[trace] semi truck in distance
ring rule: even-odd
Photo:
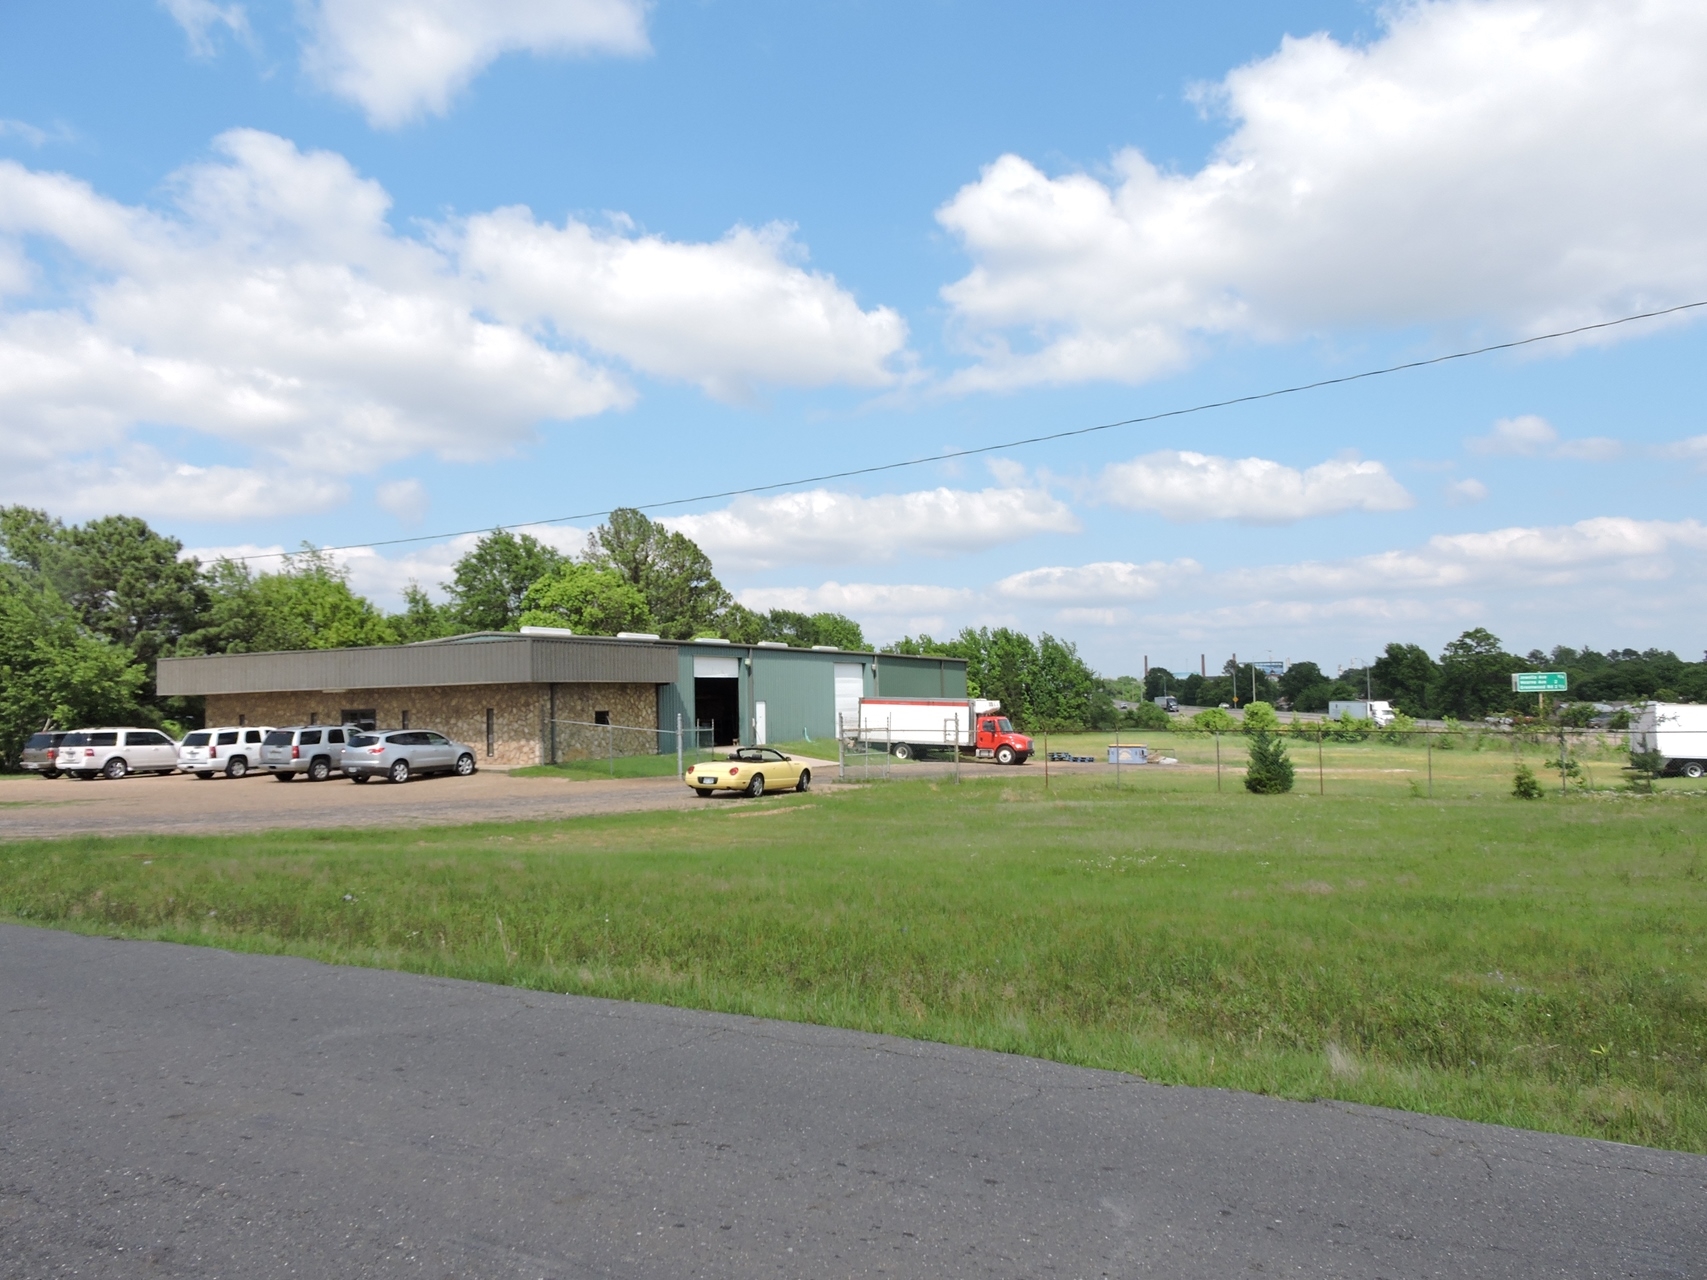
[[[1356,720],[1369,720],[1379,727],[1384,727],[1392,723],[1395,713],[1390,702],[1379,700],[1337,700],[1329,702],[1328,715],[1329,720],[1351,719]]]
[[[930,753],[969,753],[976,759],[992,760],[1004,765],[1025,763],[1035,750],[1031,738],[1015,731],[996,700],[927,698],[860,698],[855,722],[849,725],[844,715],[840,733],[852,745],[887,749],[896,759],[908,759]]]
[[[1664,759],[1663,772],[1694,778],[1707,777],[1707,705],[1656,703],[1647,703],[1637,709],[1631,723],[1629,742],[1631,751],[1657,750]]]

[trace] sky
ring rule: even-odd
[[[1257,658],[1358,666],[1394,639],[1438,649],[1465,628],[1485,625],[1516,652],[1558,644],[1704,651],[1707,309],[1307,392],[956,458],[956,452],[1139,418],[1707,299],[1707,9],[1695,0],[1436,0],[1430,3],[1017,4],[991,0],[655,0],[10,0],[0,6],[0,496],[74,521],[117,512],[142,516],[204,558],[335,546],[356,587],[392,608],[411,579],[435,593],[481,529],[515,525],[573,551],[611,507],[637,505],[699,541],[744,604],[849,613],[874,641],[1002,624],[1069,639],[1105,675]],[[917,459],[919,465],[814,483],[811,477]],[[761,485],[764,493],[677,502]]]

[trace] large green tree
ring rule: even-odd
[[[524,596],[520,625],[566,627],[580,634],[611,636],[623,631],[651,632],[655,621],[640,590],[617,572],[582,562],[566,564],[534,582]]]
[[[635,509],[623,508],[612,511],[607,521],[590,534],[584,560],[597,568],[614,570],[638,589],[645,598],[659,633],[668,639],[688,639],[700,634],[725,634],[725,614],[729,613],[734,600],[715,576],[710,558],[690,539],[678,532],[672,532]]]
[[[1439,714],[1465,719],[1476,719],[1511,705],[1510,674],[1526,668],[1525,661],[1503,651],[1500,639],[1482,627],[1469,629],[1447,645],[1442,652],[1432,709]]]
[[[1433,708],[1440,669],[1431,657],[1420,645],[1390,642],[1385,648],[1383,655],[1372,664],[1371,672],[1378,697],[1390,700],[1401,710],[1414,717],[1427,716]]]
[[[15,769],[24,741],[50,724],[62,727],[133,723],[144,718],[138,706],[147,672],[124,648],[83,628],[74,610],[32,571],[13,563],[0,563],[0,767]]]
[[[200,652],[225,653],[344,648],[396,643],[399,635],[378,607],[349,588],[348,571],[312,548],[286,558],[279,571],[255,573],[246,565],[228,560],[217,561],[208,575],[210,601],[204,627],[188,640],[186,646]]]
[[[496,530],[482,537],[473,549],[456,561],[451,582],[444,585],[450,597],[450,613],[461,630],[514,631],[524,608],[523,599],[530,585],[568,562],[568,557],[529,534],[515,534],[505,530]]]

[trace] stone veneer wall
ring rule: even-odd
[[[341,693],[293,692],[209,695],[205,698],[207,725],[246,724],[280,726],[310,723],[338,724],[343,710],[374,709],[379,728],[398,729],[407,710],[410,728],[433,729],[474,747],[480,766],[522,766],[542,763],[547,755],[550,686],[529,684],[418,686],[406,689],[350,690]],[[608,710],[614,723],[645,726],[657,723],[657,689],[651,684],[557,684],[557,719],[593,721],[595,711]],[[617,733],[618,754],[639,754],[656,750],[654,735]],[[485,712],[494,710],[494,753],[486,756]],[[559,724],[559,758],[567,758],[565,728]]]
[[[661,740],[655,728],[658,722],[658,694],[656,686],[633,684],[559,684],[555,686],[556,752],[558,761],[603,756],[613,747],[617,755],[640,755],[663,751],[672,755],[675,749],[674,736]],[[609,730],[593,725],[598,712],[608,713],[611,726],[631,726]],[[545,749],[548,756],[552,745],[548,727]],[[549,704],[551,686],[544,686]]]

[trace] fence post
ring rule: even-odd
[[[1214,734],[1215,741],[1217,792],[1221,792],[1222,786],[1221,733],[1217,730]]]
[[[679,712],[676,717],[676,742],[678,761],[678,775],[685,775],[685,767],[683,733],[683,715]]]
[[[887,781],[890,777],[890,771],[893,757],[892,752],[893,745],[892,726],[892,714],[886,717],[886,742],[885,763],[883,767],[883,778]]]
[[[1115,757],[1117,789],[1121,786],[1121,765],[1120,736],[1117,722],[1115,730],[1115,746],[1116,752]]]
[[[610,776],[614,779],[614,724],[607,726],[607,746]]]
[[[1428,797],[1432,800],[1432,734],[1426,734],[1425,739],[1427,753],[1428,775]]]
[[[1323,764],[1323,743],[1324,729],[1323,724],[1318,722],[1318,761],[1319,795],[1325,796],[1325,776]]]
[[[843,713],[837,712],[838,770],[838,780],[846,780],[845,749],[845,722]]]

